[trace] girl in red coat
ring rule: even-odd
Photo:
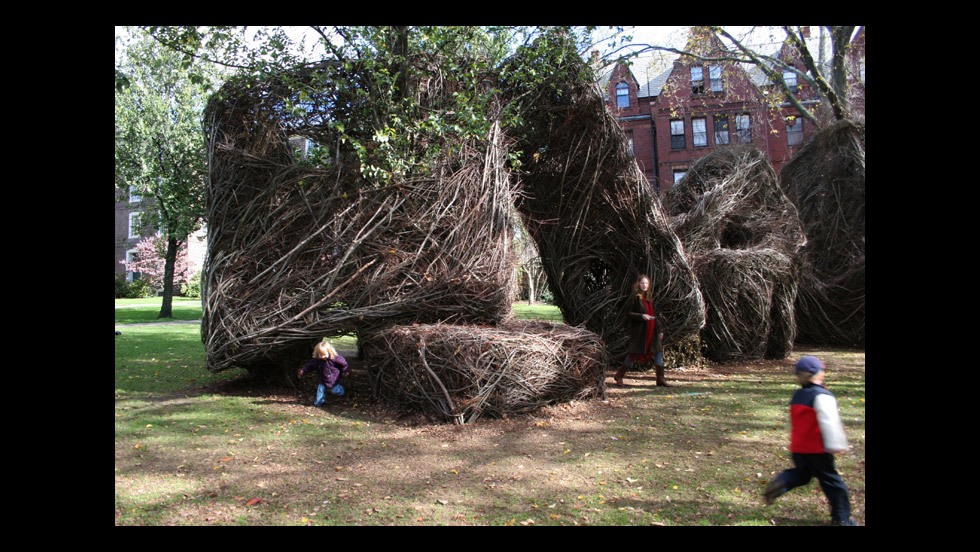
[[[658,386],[669,386],[665,379],[663,363],[663,327],[662,320],[658,320],[656,309],[652,299],[652,284],[649,276],[641,275],[633,285],[633,294],[630,300],[630,308],[626,316],[626,326],[629,338],[628,345],[628,355],[622,367],[614,376],[615,385],[624,386],[623,378],[628,370],[634,367],[653,364],[656,371],[656,381]]]

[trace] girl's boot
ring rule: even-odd
[[[625,364],[615,373],[614,378],[616,385],[620,386],[624,386],[623,379],[625,375],[627,370],[627,366]]]
[[[657,386],[662,386],[668,387],[672,386],[666,382],[664,371],[664,366],[655,366],[656,378],[656,382]]]

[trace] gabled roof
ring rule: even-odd
[[[664,86],[674,70],[672,66],[644,83],[637,79],[639,87],[638,98],[654,98],[660,95]],[[757,87],[762,88],[773,84],[760,67],[754,64],[741,64],[751,83]],[[611,64],[602,71],[598,81],[599,88],[605,95],[607,86],[615,68],[615,64]],[[863,25],[857,31],[852,42],[863,36],[864,30]],[[777,50],[768,55],[777,54],[783,45],[775,45]],[[713,42],[715,46],[721,42]],[[632,69],[628,68],[633,76]]]
[[[638,97],[655,97],[659,96],[665,84],[673,71],[673,67],[671,67],[662,72],[646,82],[645,84],[641,84],[638,91]]]
[[[602,97],[606,97],[608,93],[607,91],[607,87],[615,67],[615,63],[607,66],[599,72],[597,72],[598,76],[596,83],[598,91]]]

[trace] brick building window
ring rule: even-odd
[[[697,67],[690,67],[692,91],[693,94],[704,94],[704,83],[703,68],[699,66]]]
[[[715,145],[726,145],[730,143],[728,115],[715,115],[713,121]]]
[[[686,147],[684,120],[670,120],[671,138],[671,149],[685,149]]]
[[[789,90],[794,92],[798,91],[799,86],[798,83],[798,77],[796,73],[792,71],[783,71],[783,79],[786,85]]]
[[[141,279],[141,273],[127,270],[126,275],[126,281],[131,283],[132,282]],[[128,264],[136,261],[138,257],[138,252],[134,249],[126,252],[126,260]]]
[[[629,85],[624,82],[620,82],[616,87],[617,106],[620,108],[628,108],[630,104],[629,93]]]
[[[677,187],[681,181],[687,174],[687,169],[674,169],[673,172],[673,183],[674,187]]]
[[[141,229],[142,213],[137,211],[138,212],[131,212],[129,216],[128,239],[138,239],[141,234]]]
[[[692,140],[694,147],[707,147],[707,139],[706,118],[692,118]]]
[[[803,119],[799,117],[791,117],[787,119],[786,128],[787,144],[790,146],[796,146],[803,143]]]
[[[752,141],[750,116],[747,114],[741,114],[736,116],[736,134],[738,143],[751,143]]]
[[[634,143],[634,134],[633,130],[629,130],[627,133],[628,150],[631,157],[635,156]]]
[[[723,91],[722,78],[722,70],[721,66],[709,66],[709,71],[710,91],[717,93]]]
[[[141,201],[141,195],[137,194],[134,186],[130,185],[128,189],[129,195],[129,203],[136,203]]]

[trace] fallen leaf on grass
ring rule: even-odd
[[[436,500],[436,502],[442,505],[447,505],[448,503],[448,501],[439,499],[441,500]]]
[[[247,506],[253,506],[258,504],[261,503],[261,499],[257,498],[251,498],[244,504]]]
[[[226,457],[219,459],[219,462],[229,462],[233,460],[233,457]]]

